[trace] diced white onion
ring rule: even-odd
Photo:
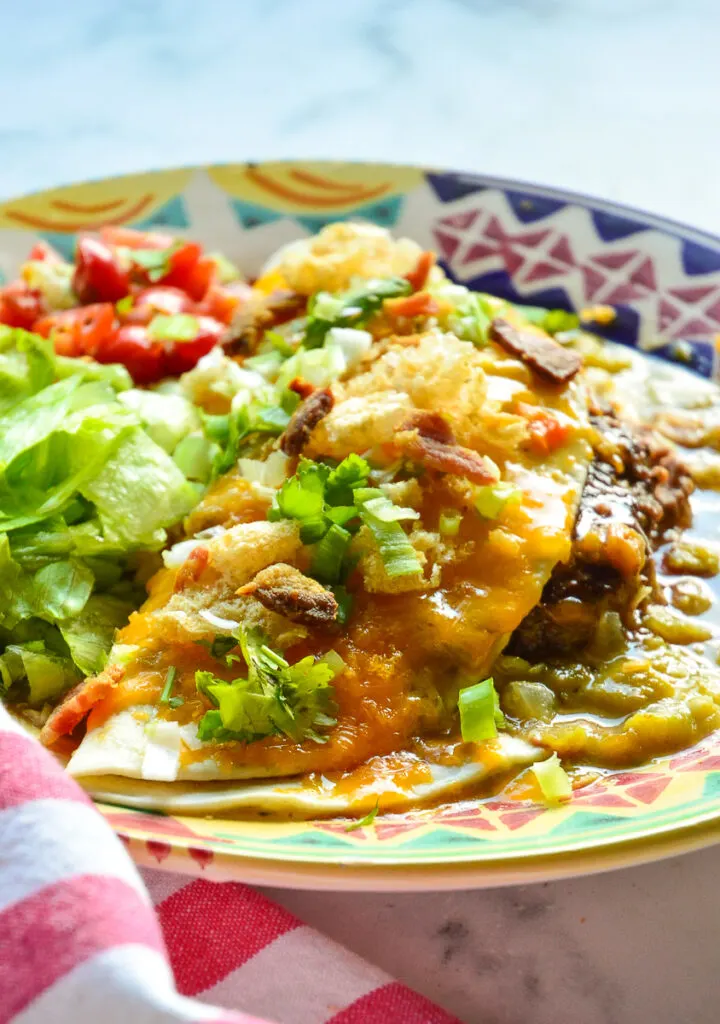
[[[265,461],[242,457],[238,459],[238,466],[242,475],[247,481],[264,489],[277,489],[283,484],[287,476],[289,460],[281,451],[273,451]]]
[[[162,556],[165,567],[170,568],[179,568],[187,559],[194,548],[197,547],[197,538],[192,538],[173,545],[170,549],[163,551]]]
[[[179,724],[174,721],[153,720],[146,728],[147,744],[143,758],[141,772],[142,778],[157,781],[174,781],[177,777],[179,767],[181,739]]]
[[[198,614],[216,629],[224,631],[231,632],[237,628],[239,624],[237,621],[219,617],[207,609],[201,609]]]
[[[328,332],[326,347],[330,344],[336,345],[341,350],[346,362],[346,368],[351,369],[358,365],[371,347],[373,338],[370,332],[360,329],[337,327],[333,327]]]

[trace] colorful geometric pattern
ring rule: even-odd
[[[35,238],[44,237],[69,253],[78,234],[106,223],[172,227],[234,257],[245,272],[254,275],[277,247],[337,219],[364,217],[437,249],[447,270],[459,281],[518,301],[578,310],[592,304],[614,305],[618,316],[602,333],[616,340],[650,349],[666,360],[680,359],[705,377],[720,377],[717,341],[720,330],[720,240],[649,215],[569,193],[483,177],[387,165],[309,162],[279,162],[162,171],[77,185],[0,204],[0,277],[11,279]],[[188,870],[210,870],[215,861],[242,877],[242,857],[264,861],[271,880],[273,864],[371,866],[498,864],[510,859],[560,857],[581,850],[603,851],[634,843],[639,859],[653,838],[720,820],[720,734],[690,750],[635,770],[609,774],[574,794],[570,803],[556,810],[509,799],[468,801],[441,808],[380,817],[374,824],[349,832],[341,821],[290,822],[248,821],[162,816],[106,805],[100,808],[139,859],[160,864],[184,857]]]

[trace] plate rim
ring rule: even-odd
[[[491,855],[479,859],[470,852],[436,864],[376,861],[366,854],[361,860],[352,858],[351,851],[337,851],[335,860],[304,859],[300,850],[290,859],[285,851],[276,854],[267,850],[257,857],[237,849],[209,851],[213,861],[204,868],[189,857],[190,848],[212,844],[212,837],[163,835],[162,840],[172,848],[172,858],[183,863],[174,869],[186,872],[193,865],[209,875],[227,870],[227,877],[239,878],[249,871],[257,883],[302,888],[355,889],[359,891],[419,891],[431,885],[437,889],[477,888],[594,873],[642,863],[720,842],[720,806],[680,822],[675,822],[626,838],[580,836],[558,852],[537,852],[529,848],[514,856]],[[278,167],[309,163],[328,166],[358,168],[371,167],[420,172],[427,182],[427,175],[445,175],[478,182],[482,187],[545,197],[638,221],[642,230],[656,230],[672,238],[710,247],[720,252],[720,236],[679,220],[626,203],[563,187],[433,164],[305,156],[266,160],[245,160],[185,164],[133,170],[54,185],[0,199],[0,207],[58,191],[145,176],[203,172],[268,163]],[[151,856],[147,849],[148,839],[141,831],[119,827],[117,831],[128,834],[135,860],[141,864]],[[99,802],[98,808],[112,826],[112,817]],[[339,874],[342,885],[335,885],[334,875]]]

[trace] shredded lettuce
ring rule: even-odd
[[[502,514],[506,507],[518,504],[522,499],[522,490],[509,482],[502,481],[494,484],[478,487],[475,492],[475,508],[483,518],[491,520],[496,519]]]
[[[313,296],[308,305],[308,315],[304,343],[306,349],[320,348],[324,343],[326,336],[333,327],[361,327],[376,313],[380,310],[385,299],[407,295],[411,292],[411,285],[405,278],[397,277],[390,278],[370,280],[340,295],[332,295],[326,292],[320,292]]]
[[[23,330],[0,327],[0,655],[2,687],[35,704],[58,695],[79,677],[101,670],[117,629],[142,597],[142,589],[134,582],[133,553],[140,549],[160,550],[167,539],[167,529],[180,520],[196,502],[199,485],[190,481],[169,454],[200,422],[196,411],[182,396],[133,390],[126,368],[57,356],[48,341]]]

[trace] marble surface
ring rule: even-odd
[[[621,200],[720,233],[720,202],[717,185],[720,6],[711,0],[487,0],[102,0],[75,0],[68,6],[48,0],[0,0],[4,48],[0,68],[0,197],[69,181],[172,164],[289,156],[376,158],[469,169],[565,186]],[[302,918],[376,962],[471,1023],[508,1024],[578,1021],[582,1024],[709,1024],[716,1021],[720,938],[720,850],[711,850],[648,867],[566,882],[489,892],[387,896],[285,892],[272,894]]]

